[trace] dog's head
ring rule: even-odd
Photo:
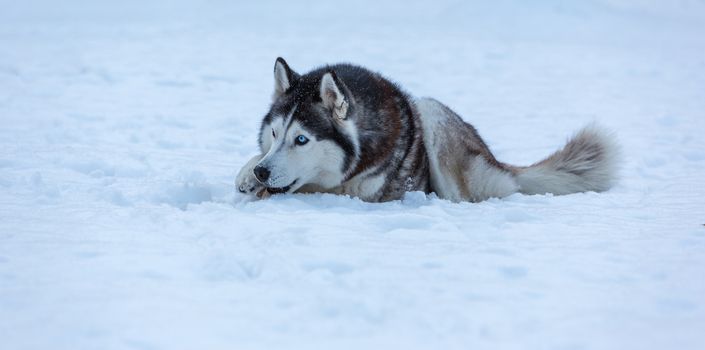
[[[334,188],[344,181],[346,173],[356,158],[359,150],[354,122],[355,116],[355,102],[349,90],[333,69],[327,67],[315,70],[303,76],[298,74],[290,68],[284,59],[280,58],[275,61],[273,102],[260,128],[259,142],[263,157],[254,169],[255,177],[272,193],[291,193],[305,185],[311,185],[326,189]]]

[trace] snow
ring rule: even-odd
[[[705,349],[705,102],[705,5],[702,1],[594,0],[577,2],[504,0],[495,2],[294,2],[158,1],[91,2],[73,1],[2,1],[0,15],[0,334],[3,349],[348,349],[371,348],[432,349]],[[502,162],[529,164],[556,150],[571,133],[593,120],[617,132],[625,156],[619,185],[607,192],[554,196],[515,196],[478,203],[454,203],[412,192],[401,201],[379,204],[325,194],[279,196],[257,202],[236,193],[233,182],[239,168],[256,152],[256,133],[271,96],[273,63],[279,55],[301,72],[329,62],[350,61],[384,73],[415,95],[439,98],[475,125]]]

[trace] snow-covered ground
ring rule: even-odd
[[[227,1],[2,1],[0,8],[0,349],[27,349],[694,349],[705,349],[705,27],[704,1],[448,1],[418,2],[252,1],[246,4]],[[502,161],[526,165],[555,151],[572,132],[594,119],[618,133],[625,159],[620,184],[608,192],[560,196],[517,196],[475,204],[456,204],[414,192],[401,201],[379,204],[333,195],[290,195],[254,202],[235,192],[233,181],[240,166],[256,152],[256,133],[271,96],[273,62],[280,55],[300,72],[328,62],[349,61],[383,72],[416,96],[430,95],[448,104],[476,126]]]

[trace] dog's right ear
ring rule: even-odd
[[[275,100],[281,96],[290,88],[296,83],[299,78],[299,74],[298,74],[292,70],[283,58],[279,57],[276,60],[274,68],[274,78],[275,82],[274,87],[273,100]]]
[[[332,114],[339,120],[345,120],[348,114],[349,102],[348,103],[350,94],[349,91],[345,85],[337,76],[333,70],[330,70],[322,76],[320,87],[320,97],[325,107],[332,111]]]

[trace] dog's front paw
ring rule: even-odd
[[[258,162],[261,157],[260,156],[256,156],[249,161],[240,171],[236,179],[235,184],[239,192],[246,194],[254,194],[256,195],[266,189],[262,184],[258,182],[254,174],[254,168]]]
[[[241,179],[239,177],[236,182],[236,186],[239,192],[246,194],[255,194],[266,188],[258,182],[253,175],[251,176],[247,176]]]

